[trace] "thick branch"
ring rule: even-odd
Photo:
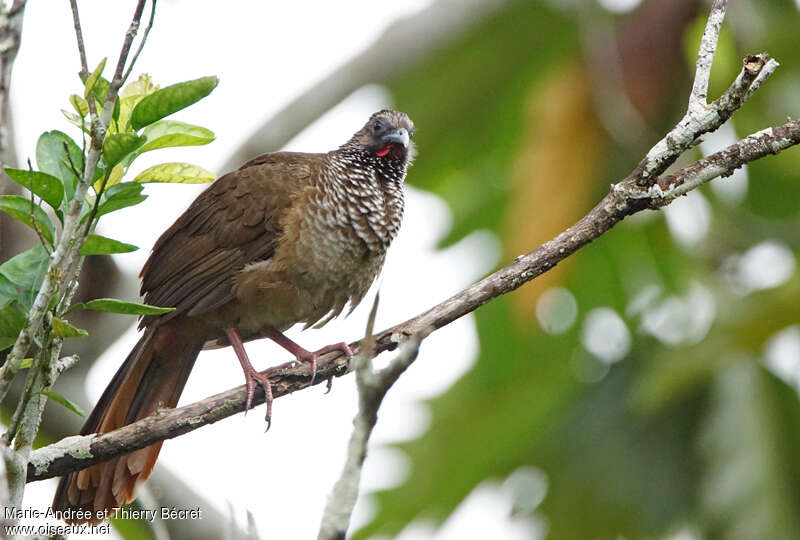
[[[775,153],[800,143],[800,121],[791,121],[782,125],[759,132],[674,174],[664,177],[653,188],[640,188],[632,178],[615,185],[607,196],[576,224],[530,253],[520,256],[512,263],[414,318],[374,335],[375,353],[394,349],[414,335],[425,335],[471,312],[492,299],[512,291],[550,269],[576,251],[599,237],[627,216],[644,209],[664,206],[679,196],[716,176],[725,175],[753,160]],[[246,397],[245,387],[241,386],[201,401],[176,409],[168,409],[107,434],[70,437],[32,453],[28,481],[40,480],[76,471],[163,440],[175,437],[243,411]],[[312,385],[307,366],[300,366],[270,373],[275,399]],[[315,384],[350,373],[351,368],[343,354],[331,353],[319,359]],[[357,355],[362,349],[363,340],[349,345]],[[255,404],[264,403],[263,391],[258,390],[254,399]]]

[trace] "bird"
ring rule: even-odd
[[[268,426],[271,419],[272,392],[268,377],[254,368],[245,351],[244,341],[267,337],[294,355],[296,361],[308,363],[313,377],[317,356],[336,349],[352,357],[352,350],[343,341],[311,352],[292,341],[282,333],[298,323],[317,329],[339,315],[349,303],[348,315],[358,305],[382,269],[387,250],[400,229],[404,207],[403,181],[415,155],[413,122],[402,112],[386,109],[376,112],[345,144],[327,153],[275,152],[256,157],[212,183],[157,241],[141,273],[141,292],[147,304],[175,308],[169,313],[141,317],[142,335],[110,382],[79,433],[83,435],[108,432],[151,415],[163,408],[175,408],[198,355],[202,349],[232,346],[243,370],[247,389],[246,411],[251,408],[256,383],[265,390]],[[161,448],[161,442],[61,477],[51,507],[62,515],[91,516],[65,519],[73,523],[98,523],[110,510],[133,500],[135,488],[150,476]]]

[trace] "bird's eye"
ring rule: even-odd
[[[380,121],[376,120],[373,125],[373,132],[376,133],[380,132],[383,128],[383,123]]]

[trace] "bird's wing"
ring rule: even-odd
[[[320,155],[293,153],[275,153],[258,157],[234,171],[223,176],[197,197],[187,210],[159,239],[142,271],[142,293],[147,304],[177,308],[161,318],[166,319],[183,314],[198,315],[214,309],[233,299],[233,278],[245,265],[269,259],[272,255],[282,231],[280,221],[282,214],[291,206],[294,196],[310,183],[321,159]],[[154,318],[145,316],[139,326],[147,326]]]

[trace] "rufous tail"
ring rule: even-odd
[[[179,318],[147,330],[114,376],[81,430],[80,434],[106,433],[151,415],[159,409],[175,407],[203,343],[191,338],[191,332],[186,332]],[[157,459],[162,443],[152,445],[62,477],[59,483],[52,506],[63,517],[68,510],[73,517],[79,509],[88,519],[66,519],[72,523],[98,523],[113,509],[134,499],[134,489],[150,475]]]

